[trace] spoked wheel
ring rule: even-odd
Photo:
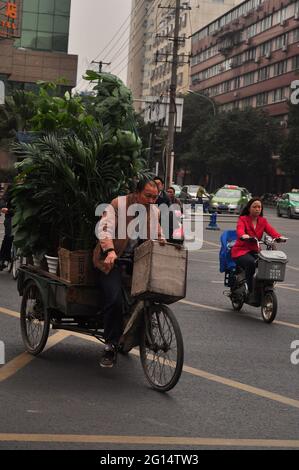
[[[48,338],[50,325],[50,319],[48,311],[45,308],[40,290],[33,280],[26,285],[23,295],[21,307],[21,314],[20,318],[22,338],[28,352],[34,355],[37,355],[42,352],[46,344]]]
[[[157,390],[162,392],[166,392],[172,389],[176,384],[181,376],[184,358],[184,354],[183,341],[179,325],[172,311],[166,306],[162,304],[151,304],[145,311],[144,326],[140,346],[140,356],[143,369],[147,379],[152,387]]]
[[[12,260],[12,264],[11,273],[14,280],[17,280],[18,276],[19,269],[21,265],[22,263],[23,265],[23,257],[19,256],[17,256]]]
[[[277,312],[277,298],[275,292],[271,291],[272,292],[266,292],[263,298],[261,309],[261,311],[263,319],[266,323],[270,323],[273,322],[276,316]]]

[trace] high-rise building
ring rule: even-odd
[[[52,81],[63,78],[65,82],[62,89],[70,89],[76,85],[77,63],[77,56],[68,54],[68,43],[71,0],[0,0],[0,80],[4,81],[7,93],[14,89],[33,89],[37,80]]]
[[[298,79],[299,59],[299,0],[247,0],[242,3],[195,33],[192,38],[192,59],[191,74],[192,90],[202,93],[214,98],[219,105],[221,110],[229,110],[235,108],[243,109],[249,106],[262,108],[278,118],[283,125],[287,117],[288,109],[287,102],[292,92],[291,83]]]
[[[128,73],[128,86],[132,89],[134,98],[140,99],[146,96],[158,96],[168,92],[171,78],[171,68],[175,14],[175,1],[163,0],[132,0],[131,22]],[[188,90],[190,73],[189,58],[191,51],[191,37],[192,33],[232,7],[237,4],[240,0],[190,0],[181,3],[180,24],[180,36],[178,82],[178,92],[184,93]]]

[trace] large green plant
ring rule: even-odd
[[[40,255],[47,251],[54,254],[59,244],[64,244],[71,249],[88,249],[93,247],[95,241],[94,230],[96,221],[95,210],[98,204],[111,201],[117,195],[127,193],[131,188],[133,181],[144,173],[144,163],[142,159],[142,145],[131,120],[134,115],[129,91],[127,95],[128,102],[126,108],[122,99],[119,103],[119,118],[116,117],[116,105],[113,111],[113,118],[108,119],[106,107],[103,117],[104,124],[100,121],[99,98],[95,99],[97,110],[97,126],[91,129],[86,127],[63,137],[48,133],[31,144],[17,144],[14,150],[26,156],[18,166],[19,175],[13,190],[13,202],[15,213],[13,221],[16,244],[25,254],[39,252]],[[108,92],[112,90],[109,83]]]

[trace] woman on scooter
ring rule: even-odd
[[[264,232],[274,238],[283,240],[283,236],[279,233],[270,225],[265,217],[263,217],[263,205],[260,198],[252,198],[243,210],[238,220],[236,231],[237,231],[237,240],[231,251],[231,255],[236,263],[236,265],[244,269],[249,293],[252,292],[253,282],[253,276],[255,272],[256,262],[259,246],[256,240],[251,240],[251,238],[262,239]]]

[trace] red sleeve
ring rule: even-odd
[[[273,238],[280,238],[282,235],[275,230],[268,222],[266,218],[265,221],[265,226],[264,231]]]
[[[239,217],[237,224],[237,225],[236,229],[238,238],[241,238],[245,233],[246,235],[246,226],[243,217]]]

